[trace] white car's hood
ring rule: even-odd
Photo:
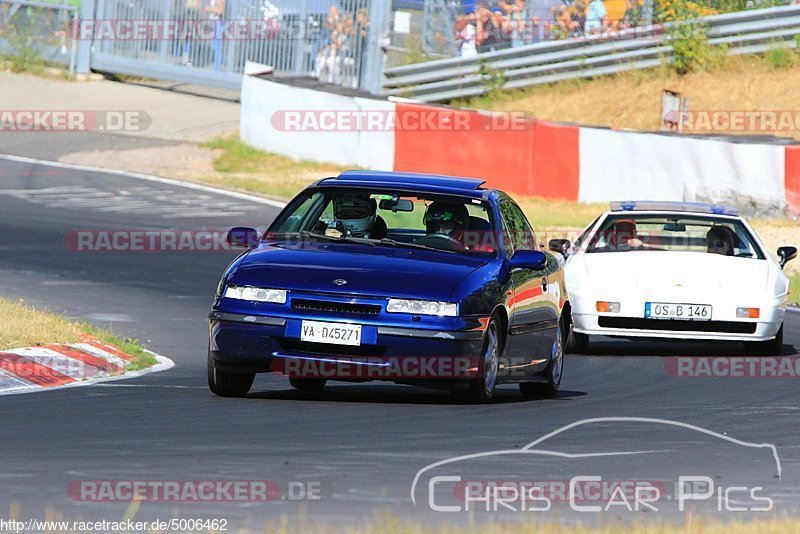
[[[685,297],[684,302],[703,302],[705,297],[718,297],[734,293],[740,295],[763,295],[767,285],[769,274],[769,262],[750,258],[739,258],[695,252],[651,251],[633,251],[631,252],[589,253],[582,256],[586,279],[596,294],[612,293],[621,290],[629,294],[638,294],[649,299]]]

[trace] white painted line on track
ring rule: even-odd
[[[216,194],[282,209],[287,204],[284,202],[239,192],[227,190],[205,185],[140,173],[136,173],[91,166],[57,162],[26,157],[0,154],[0,160],[10,161],[20,163],[32,164],[64,169],[96,173],[101,173],[133,178],[141,180]]]

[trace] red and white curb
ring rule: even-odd
[[[95,384],[102,382],[138,377],[147,374],[166,370],[174,366],[174,362],[168,358],[152,353],[157,362],[154,366],[135,371],[124,370],[131,365],[130,357],[114,347],[93,341],[66,345],[51,345],[4,350],[0,351],[0,396]]]

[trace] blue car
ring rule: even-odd
[[[243,396],[250,390],[256,373],[281,372],[288,376],[292,386],[301,390],[320,390],[330,380],[357,382],[380,380],[449,390],[478,404],[490,401],[499,383],[518,383],[523,396],[555,396],[562,380],[564,347],[570,326],[569,302],[559,255],[543,251],[526,217],[516,203],[502,191],[483,188],[484,181],[477,179],[387,172],[352,171],[311,184],[287,205],[263,235],[250,228],[233,228],[227,238],[232,246],[248,248],[228,266],[217,288],[210,317],[210,347],[208,355],[208,380],[211,391],[220,396]]]

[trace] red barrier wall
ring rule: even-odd
[[[785,156],[785,191],[787,206],[789,210],[796,214],[800,214],[800,146],[787,146]]]
[[[501,113],[494,114],[410,104],[398,103],[395,136],[395,171],[417,172],[486,178],[489,186],[504,190],[510,193],[577,200],[578,196],[578,127],[559,126],[528,118]]]
[[[579,128],[575,126],[561,125],[536,120],[532,161],[532,174],[533,192],[528,194],[549,198],[556,198],[577,201],[579,190]]]

